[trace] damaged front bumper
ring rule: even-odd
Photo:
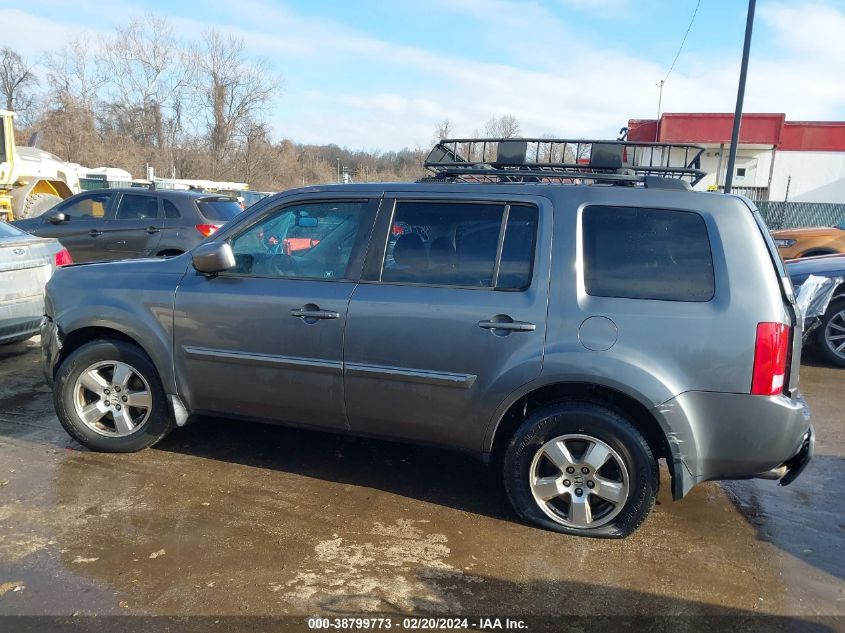
[[[44,316],[41,322],[40,330],[41,340],[42,368],[46,382],[52,389],[55,375],[55,369],[60,353],[62,344],[58,327],[50,317]]]

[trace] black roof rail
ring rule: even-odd
[[[679,189],[686,189],[700,181],[707,173],[700,168],[700,158],[704,151],[703,147],[691,144],[605,140],[522,138],[465,138],[461,139],[443,139],[430,151],[424,166],[434,174],[420,182],[533,182],[560,184],[578,184],[585,181],[594,183]]]

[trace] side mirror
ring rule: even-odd
[[[69,220],[68,216],[64,213],[60,212],[53,212],[47,214],[46,219],[49,223],[54,224],[60,224],[68,221]]]
[[[230,245],[226,242],[209,242],[197,246],[191,253],[193,266],[198,272],[209,275],[214,275],[227,270],[233,268],[236,264],[234,255]]]

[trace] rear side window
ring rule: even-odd
[[[530,206],[495,203],[423,202],[397,202],[382,272],[382,281],[504,290],[522,290],[530,285],[538,209]],[[506,207],[508,218],[500,251],[500,241]]]
[[[219,222],[226,222],[237,216],[242,210],[241,206],[236,201],[229,198],[208,198],[201,199],[197,202],[201,215],[207,220]]]
[[[151,196],[128,194],[123,194],[117,216],[117,220],[132,220],[153,219],[157,218],[159,213],[158,198]]]
[[[701,215],[695,212],[644,208],[591,206],[584,210],[582,219],[585,287],[588,294],[593,296],[695,302],[705,302],[713,299],[715,286],[711,249],[705,222]]]

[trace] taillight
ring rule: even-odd
[[[55,254],[54,259],[54,263],[56,267],[60,267],[72,264],[73,262],[72,258],[69,252],[65,247]]]
[[[205,237],[209,236],[216,232],[222,225],[218,224],[198,224],[195,228]]]
[[[789,348],[789,333],[790,329],[787,325],[779,323],[758,323],[757,330],[751,391],[752,395],[761,395],[768,396],[780,394],[784,387],[787,359]]]

